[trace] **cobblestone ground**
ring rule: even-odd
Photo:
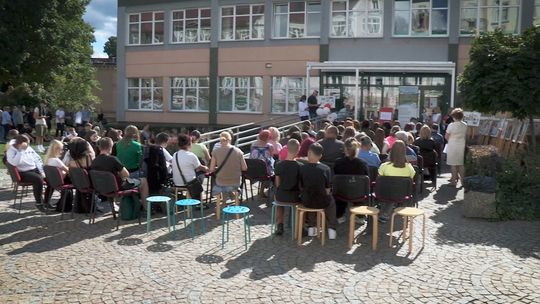
[[[245,251],[239,220],[231,225],[231,242],[221,249],[221,230],[212,214],[205,217],[207,233],[192,240],[182,224],[177,226],[177,235],[168,232],[165,218],[154,218],[151,232],[146,235],[146,226],[135,223],[123,223],[119,231],[114,231],[114,223],[109,215],[98,218],[95,225],[90,225],[83,214],[61,221],[59,215],[43,215],[37,212],[29,198],[25,200],[21,215],[13,208],[7,175],[2,171],[0,181],[0,303],[219,303],[513,303],[540,303],[540,222],[492,222],[476,219],[467,219],[462,216],[463,191],[443,185],[419,203],[428,214],[428,234],[425,248],[421,251],[420,222],[416,226],[413,254],[407,256],[407,246],[400,241],[393,249],[388,247],[389,224],[380,224],[379,247],[375,253],[370,250],[370,236],[361,235],[351,250],[347,248],[346,223],[339,226],[337,240],[329,241],[323,248],[318,241],[305,238],[305,244],[299,248],[287,235],[274,238],[269,237],[269,210],[261,202],[249,202],[252,212],[252,241]],[[447,177],[443,176],[438,183],[443,184]]]

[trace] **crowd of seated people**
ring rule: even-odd
[[[402,131],[398,124],[379,124],[368,121],[360,122],[348,119],[338,126],[327,122],[321,123],[321,130],[314,129],[310,121],[304,121],[298,126],[291,127],[282,134],[278,128],[271,128],[260,131],[255,141],[247,152],[249,158],[262,160],[266,166],[268,176],[273,177],[263,186],[273,190],[271,200],[288,203],[303,203],[306,207],[325,209],[327,223],[329,239],[336,239],[336,226],[346,220],[347,203],[334,198],[331,191],[333,175],[367,175],[373,181],[377,175],[414,178],[418,171],[415,167],[419,155],[431,154],[430,162],[437,162],[444,141],[436,131],[437,127],[409,125]],[[119,186],[138,187],[143,207],[147,196],[163,193],[168,184],[181,187],[196,179],[201,182],[207,176],[213,176],[212,195],[227,194],[240,191],[243,174],[248,168],[243,151],[233,145],[234,134],[230,131],[221,132],[217,143],[212,147],[201,143],[201,132],[194,130],[187,134],[175,132],[153,134],[148,128],[141,132],[137,127],[130,125],[123,131],[112,129],[102,132],[91,129],[85,130],[86,139],[68,132],[62,141],[51,141],[44,164],[58,167],[65,177],[69,179],[69,167],[112,172],[115,176]],[[7,153],[7,162],[19,170],[22,180],[33,185],[37,209],[53,208],[48,199],[52,191],[48,190],[43,200],[42,198],[44,173],[41,158],[29,145],[29,139],[23,135],[15,135],[10,143]],[[284,209],[278,207],[276,219],[277,225],[276,234],[281,235],[284,231],[283,225]],[[380,221],[386,221],[394,205],[381,205]],[[313,218],[308,215],[306,233],[313,236],[317,234]],[[202,200],[202,193],[191,193],[193,198]]]

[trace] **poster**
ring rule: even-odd
[[[518,137],[518,143],[523,143],[526,137],[529,124],[530,123],[524,122],[523,122],[522,126],[521,131]]]
[[[399,86],[399,95],[398,118],[399,121],[402,126],[411,121],[411,118],[418,118],[419,112],[418,108],[419,98],[419,90],[418,86]]]
[[[499,138],[504,139],[504,137],[509,121],[505,119],[504,119],[501,121],[502,123],[499,128],[498,135]]]
[[[514,126],[514,131],[512,137],[512,141],[517,142],[520,134],[524,124],[524,122],[520,120],[518,122],[517,120],[515,127]]]
[[[492,123],[492,120],[482,120],[479,125],[479,131],[478,131],[480,135],[484,135],[485,136],[489,135]]]
[[[474,127],[478,127],[480,124],[481,113],[477,112],[469,112],[465,111],[464,114],[464,122],[467,123],[468,126]]]
[[[320,107],[325,108],[323,107],[328,107],[328,104],[332,110],[334,108],[336,107],[336,97],[334,96],[319,96],[319,99]]]
[[[509,121],[505,130],[504,139],[507,140],[511,140],[513,132],[515,132],[515,128],[516,122],[514,121]]]

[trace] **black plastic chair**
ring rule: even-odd
[[[335,175],[333,179],[332,192],[334,197],[339,200],[349,203],[355,204],[364,202],[369,204],[371,195],[370,186],[370,178],[365,175]]]
[[[272,176],[269,176],[267,172],[267,167],[266,163],[262,160],[258,159],[246,159],[247,169],[242,175],[242,183],[244,187],[247,199],[247,193],[248,193],[246,180],[250,180],[250,188],[252,200],[254,196],[253,191],[253,183],[260,182],[258,191],[260,192],[261,188],[261,183],[267,181],[272,181]]]
[[[89,223],[91,224],[95,223],[95,190],[92,186],[91,179],[86,169],[80,168],[69,168],[69,175],[71,179],[73,185],[77,191],[83,194],[87,194],[91,196],[91,205],[90,212],[89,217],[90,215]]]
[[[63,215],[65,211],[66,202],[67,196],[65,193],[67,191],[72,191],[75,187],[71,184],[64,184],[64,177],[61,172],[60,168],[53,166],[42,166],[46,177],[46,181],[48,185],[51,189],[59,191],[61,194],[61,199],[60,203],[62,207],[61,219],[63,219]],[[74,219],[74,211],[75,207],[72,200],[71,218]]]
[[[33,185],[31,183],[23,182],[19,172],[17,168],[6,162],[6,166],[11,179],[13,185],[14,199],[14,207],[16,207],[17,199],[20,198],[18,213],[20,214],[22,207],[22,203],[23,199],[28,193],[28,187],[30,187]]]
[[[433,150],[431,151],[421,151],[420,154],[422,156],[423,160],[423,168],[428,170],[432,183],[432,187],[436,188],[437,182],[437,172],[438,160],[438,156],[437,151]]]
[[[117,223],[116,229],[119,230],[120,216],[120,212],[116,213],[114,206],[114,202],[119,198],[126,196],[138,195],[139,193],[138,189],[121,190],[120,186],[117,181],[116,177],[113,173],[104,171],[91,170],[89,173],[91,178],[91,181],[94,187],[95,191],[99,194],[108,198],[110,203],[113,216],[113,218],[116,217]],[[141,224],[140,212],[139,214],[139,224]]]
[[[414,197],[413,182],[411,178],[407,177],[382,176],[378,176],[376,181],[375,190],[373,195],[375,201],[380,202],[402,204],[406,204],[408,203],[412,205],[414,204]]]
[[[423,194],[423,186],[424,178],[423,174],[424,164],[424,160],[422,156],[421,155],[417,155],[417,162],[415,166],[412,166],[416,169],[416,174],[414,180],[413,188],[418,191],[419,194]],[[419,189],[415,188],[419,186]]]

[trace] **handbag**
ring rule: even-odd
[[[189,191],[190,195],[192,198],[196,198],[200,197],[200,195],[204,190],[202,185],[199,179],[196,177],[192,180],[188,182],[186,180],[181,169],[179,164],[178,153],[176,155],[176,164],[184,184],[184,187]]]

